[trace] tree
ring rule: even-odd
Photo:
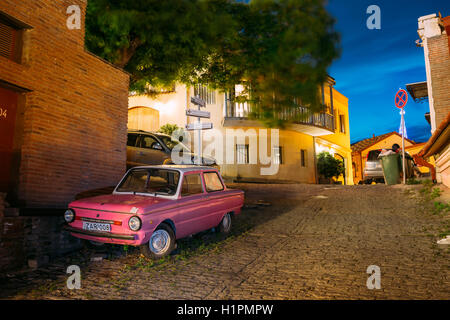
[[[169,123],[160,127],[160,130],[159,128],[158,132],[166,134],[170,136],[176,131],[182,129],[175,124],[169,124]]]
[[[256,106],[253,116],[263,121],[270,126],[283,126],[287,120],[278,116],[283,112],[291,110],[300,103],[314,111],[321,110],[322,106],[318,88],[326,81],[328,67],[338,55],[338,36],[332,29],[334,21],[324,8],[324,0],[255,0],[245,3],[229,0],[135,0],[131,1],[113,0],[89,0],[86,19],[86,46],[90,51],[123,68],[131,74],[131,90],[146,93],[152,92],[151,88],[165,87],[179,81],[189,85],[200,83],[225,91],[232,91],[237,83],[241,83],[246,90],[235,100],[245,100]]]
[[[333,177],[337,178],[344,173],[344,166],[343,161],[337,159],[333,157],[330,153],[326,152],[322,152],[318,154],[317,165],[318,173],[327,179],[331,179]]]

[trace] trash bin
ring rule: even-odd
[[[400,172],[402,169],[401,165],[400,160],[401,159],[400,154],[389,154],[385,155],[380,155],[383,172],[384,177],[386,185],[391,185],[398,184],[400,179]]]

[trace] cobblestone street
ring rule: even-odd
[[[68,290],[65,286],[67,266],[77,262],[74,257],[66,257],[63,262],[56,262],[44,271],[35,271],[34,275],[40,279],[28,280],[31,276],[5,276],[0,283],[1,298],[20,299],[450,299],[450,256],[448,246],[438,246],[436,242],[441,232],[449,226],[449,214],[431,214],[420,198],[418,186],[396,186],[374,185],[349,186],[299,185],[284,184],[279,185],[240,184],[234,186],[246,190],[246,206],[241,215],[234,220],[233,233],[225,239],[210,232],[179,241],[177,251],[169,258],[155,264],[141,257],[139,251],[130,249],[126,255],[96,262],[80,263],[82,269],[81,290]],[[381,268],[381,290],[369,290],[365,284],[369,275],[365,271],[370,264]],[[19,283],[23,287],[15,291]]]

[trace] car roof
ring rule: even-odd
[[[153,168],[158,169],[168,169],[177,170],[183,173],[195,171],[207,171],[205,170],[212,171],[217,171],[215,168],[207,166],[203,166],[185,165],[153,165],[149,166],[141,166],[131,168],[133,169],[138,169],[136,168],[143,169],[149,169]]]
[[[155,132],[140,130],[128,130],[128,133],[133,133],[140,134],[138,133],[145,134],[150,134],[158,136],[165,136],[170,137],[169,135],[159,132]]]

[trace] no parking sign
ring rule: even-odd
[[[407,92],[403,89],[401,89],[396,93],[395,98],[395,104],[397,108],[403,109],[405,106],[408,100],[408,96]]]
[[[395,104],[397,108],[401,109],[401,125],[402,147],[402,158],[403,166],[402,164],[403,170],[403,184],[406,184],[405,159],[405,145],[404,140],[405,130],[404,117],[405,111],[404,113],[404,108],[408,100],[408,96],[407,92],[403,89],[399,89],[395,96]]]

